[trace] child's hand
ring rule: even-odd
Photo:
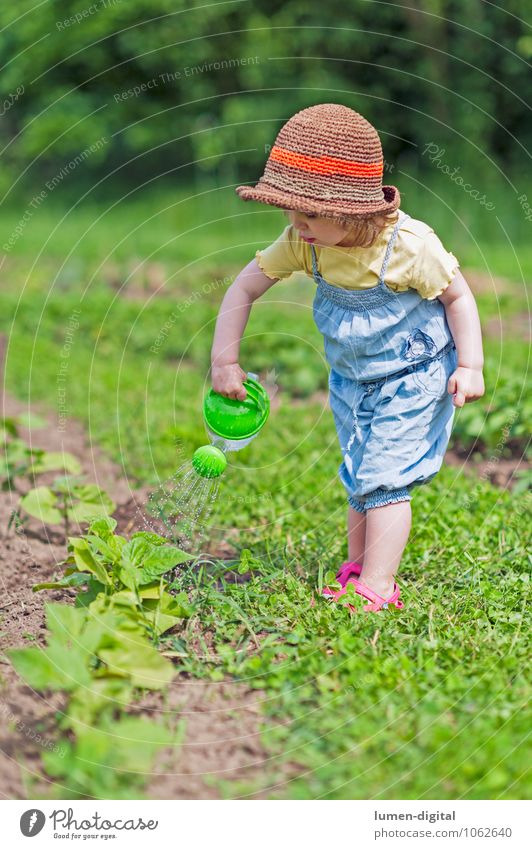
[[[236,400],[244,400],[247,394],[242,382],[247,379],[247,374],[240,367],[238,363],[231,363],[218,366],[212,366],[212,386],[214,391],[226,397]]]
[[[448,392],[453,395],[453,404],[457,407],[462,407],[465,403],[476,400],[483,396],[485,390],[482,370],[463,367],[458,367],[448,380]]]

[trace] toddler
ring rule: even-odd
[[[324,353],[329,366],[329,398],[343,458],[338,471],[348,499],[348,559],[336,573],[341,589],[323,588],[326,598],[339,600],[349,582],[368,603],[363,610],[376,611],[389,606],[403,607],[395,577],[411,529],[411,488],[429,482],[440,469],[451,431],[455,408],[484,395],[482,338],[475,300],[452,253],[447,252],[430,226],[402,212],[397,187],[382,185],[383,163],[381,142],[375,128],[358,113],[340,104],[321,104],[299,111],[281,128],[269,155],[264,174],[255,187],[241,186],[235,190],[243,200],[254,200],[284,209],[290,222],[276,241],[261,252],[240,272],[224,297],[217,320],[211,356],[213,390],[228,397],[244,400],[246,374],[238,364],[240,342],[253,302],[279,280],[303,270],[316,282],[312,316],[324,340]]]

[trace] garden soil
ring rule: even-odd
[[[57,745],[54,731],[57,715],[64,705],[63,694],[42,695],[23,685],[3,653],[10,647],[45,645],[44,605],[46,601],[73,601],[73,591],[32,592],[31,586],[61,573],[60,563],[66,555],[65,538],[60,530],[51,530],[32,518],[23,529],[7,528],[19,496],[15,493],[0,492],[0,582],[2,591],[0,606],[0,798],[21,799],[47,794],[46,782],[39,770],[40,753]],[[173,721],[185,720],[183,744],[174,751],[166,750],[159,757],[147,794],[151,798],[174,799],[219,798],[221,794],[215,784],[216,779],[252,782],[266,773],[268,755],[261,743],[261,693],[231,681],[209,682],[178,676],[165,696],[149,692],[136,710],[154,718],[170,714]],[[132,490],[119,467],[112,462],[88,440],[82,426],[69,420],[67,432],[59,432],[55,423],[30,431],[21,427],[20,434],[32,447],[73,453],[80,461],[87,478],[108,491],[118,506],[116,513],[121,534],[143,529],[141,508],[147,496],[147,489]],[[4,395],[2,416],[11,416],[28,411],[24,403]],[[208,551],[213,556],[224,559],[236,555],[236,550],[226,542]],[[32,404],[32,411],[45,419],[47,415]]]

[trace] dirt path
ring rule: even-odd
[[[33,583],[50,578],[62,570],[57,566],[66,554],[65,540],[60,530],[51,530],[33,519],[21,533],[7,528],[11,514],[18,500],[16,493],[0,492],[0,583],[2,591],[0,611],[0,797],[19,799],[28,797],[28,780],[37,775],[41,749],[56,746],[54,736],[55,714],[64,701],[61,694],[46,696],[35,692],[21,682],[3,653],[8,647],[43,645],[45,636],[44,603],[48,600],[66,601],[74,595],[70,592],[32,593]],[[148,792],[152,798],[218,798],[218,792],[212,784],[213,779],[252,779],[263,774],[267,755],[260,741],[260,693],[230,681],[215,683],[178,676],[164,699],[160,694],[148,694],[142,701],[142,713],[159,717],[162,713],[186,720],[185,740],[178,750],[161,754]],[[21,427],[21,436],[35,448],[71,452],[79,459],[88,478],[107,490],[118,505],[117,515],[120,532],[142,529],[140,506],[145,503],[147,489],[133,489],[124,478],[122,470],[89,442],[79,422],[69,422],[67,432],[60,432],[37,404],[31,410],[47,420],[47,426],[31,432]],[[2,416],[12,416],[28,410],[23,403],[4,394]],[[211,552],[220,557],[233,555],[236,551],[228,544]]]

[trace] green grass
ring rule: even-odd
[[[526,679],[527,633],[525,607],[529,585],[524,563],[525,547],[512,511],[512,500],[484,484],[468,514],[458,506],[469,485],[445,471],[433,489],[419,492],[414,504],[415,528],[400,574],[406,608],[384,616],[351,618],[345,610],[319,599],[311,606],[320,566],[326,571],[340,556],[340,544],[317,545],[313,534],[295,542],[289,553],[267,552],[269,539],[252,544],[257,563],[248,584],[214,586],[219,569],[199,579],[184,574],[178,586],[187,588],[198,603],[197,618],[212,645],[210,665],[195,657],[192,645],[184,643],[191,655],[182,669],[217,680],[228,673],[259,691],[258,697],[269,720],[265,737],[273,758],[255,784],[224,784],[226,796],[264,794],[274,798],[429,798],[525,798],[527,759],[522,744],[529,734],[526,707],[529,692]],[[499,530],[501,516],[511,517],[504,533]],[[469,530],[472,519],[478,530],[473,538]],[[329,525],[339,524],[340,517],[329,516]],[[451,499],[455,510],[444,508]]]
[[[176,439],[190,453],[206,440],[201,423],[202,396],[209,383],[210,350],[216,317],[222,293],[215,290],[184,306],[183,298],[158,298],[136,301],[125,300],[99,281],[84,294],[77,285],[60,292],[31,289],[0,294],[0,328],[9,335],[6,377],[9,386],[22,397],[46,401],[56,408],[63,385],[68,413],[81,418],[89,427],[93,438],[121,459],[128,472],[144,480],[171,473]],[[328,369],[323,354],[323,343],[312,319],[313,282],[303,277],[274,287],[254,305],[241,347],[241,364],[245,369],[273,377],[283,404],[276,416],[276,438],[282,446],[283,471],[292,464],[299,469],[299,453],[326,439],[333,452],[337,449],[330,411],[315,403],[307,422],[305,409],[298,413],[301,428],[294,432],[291,398],[309,399],[316,390],[326,390]],[[526,346],[518,336],[485,337],[486,369],[486,395],[480,402],[457,411],[453,437],[468,450],[478,438],[487,452],[498,445],[506,425],[510,425],[509,439],[525,450],[532,416]],[[262,465],[262,449],[266,467],[261,473],[262,484],[271,490],[279,477],[280,463],[269,463],[273,451],[267,441],[259,440],[253,450],[254,461]],[[508,317],[522,306],[507,299],[497,303],[485,296],[478,300],[484,321],[500,313]],[[247,452],[235,460],[236,466],[247,464]],[[510,448],[505,444],[500,455],[505,456]],[[202,291],[199,277],[196,291]]]
[[[194,623],[177,640],[188,652],[182,670],[215,680],[229,674],[257,690],[266,718],[264,737],[272,756],[256,783],[224,783],[224,794],[298,798],[525,798],[529,792],[523,743],[528,733],[526,665],[527,537],[529,501],[525,495],[502,492],[456,468],[444,468],[430,486],[417,489],[413,500],[414,529],[399,573],[406,609],[352,620],[346,611],[319,599],[311,606],[313,590],[346,557],[346,495],[337,477],[339,455],[331,411],[311,393],[328,385],[321,338],[312,321],[313,281],[296,278],[272,288],[254,307],[241,348],[241,367],[264,375],[273,369],[281,404],[250,448],[231,456],[209,524],[220,538],[237,528],[239,547],[252,552],[250,581],[220,586],[221,565],[215,563],[199,575],[183,572],[177,584],[189,592],[196,609]],[[160,216],[113,251],[119,270],[173,238],[157,255],[173,276],[162,297],[127,301],[106,286],[96,268],[121,237],[158,207],[129,205],[83,236],[92,219],[89,211],[77,213],[59,229],[29,276],[31,251],[55,220],[43,221],[7,260],[11,271],[0,297],[0,329],[9,335],[6,387],[24,400],[39,401],[58,412],[58,374],[63,363],[67,412],[85,423],[92,439],[119,461],[131,482],[164,479],[206,439],[200,408],[208,380],[212,334],[223,287],[202,291],[214,273],[236,273],[253,249],[276,235],[283,221],[276,211],[262,210],[252,215],[215,194],[219,201],[188,210],[185,228],[200,227],[185,237],[183,211]],[[497,456],[504,457],[512,446],[524,450],[530,425],[530,402],[526,402],[527,347],[515,333],[485,337],[487,396],[457,413],[455,433],[463,445],[472,446],[476,437],[486,457],[495,452],[509,417],[513,430]],[[483,256],[495,260],[493,271],[510,278],[510,289],[497,299],[487,293],[478,298],[483,323],[500,316],[509,320],[526,309],[526,299],[509,248],[493,238],[492,224],[478,221]],[[63,258],[82,236],[74,252],[79,265],[56,276]],[[67,357],[62,356],[73,310],[81,310]],[[214,226],[201,223],[234,212],[240,214]],[[210,660],[204,660],[201,639],[212,645]],[[531,264],[528,242],[521,259]],[[521,221],[514,229],[521,239]],[[160,339],[156,354],[149,350]]]
[[[106,200],[96,200],[92,191],[68,201],[57,191],[36,208],[30,207],[31,197],[13,199],[0,210],[0,246],[6,242],[28,208],[31,216],[8,253],[8,268],[14,264],[28,270],[36,263],[31,275],[39,276],[43,258],[55,272],[49,279],[52,284],[56,271],[65,285],[82,276],[86,282],[102,262],[128,262],[135,257],[176,264],[174,285],[181,280],[189,281],[196,275],[228,269],[235,271],[250,260],[257,248],[264,247],[277,237],[287,223],[282,213],[273,207],[241,201],[234,192],[234,186],[200,182],[188,188],[166,188],[162,191],[149,186]],[[530,240],[530,226],[509,183],[503,178],[490,181],[489,197],[496,209],[488,211],[447,178],[430,170],[420,172],[399,168],[391,179],[401,190],[402,208],[414,217],[426,220],[440,237],[445,247],[456,255],[462,266],[509,278],[522,286],[532,273],[532,250]]]

